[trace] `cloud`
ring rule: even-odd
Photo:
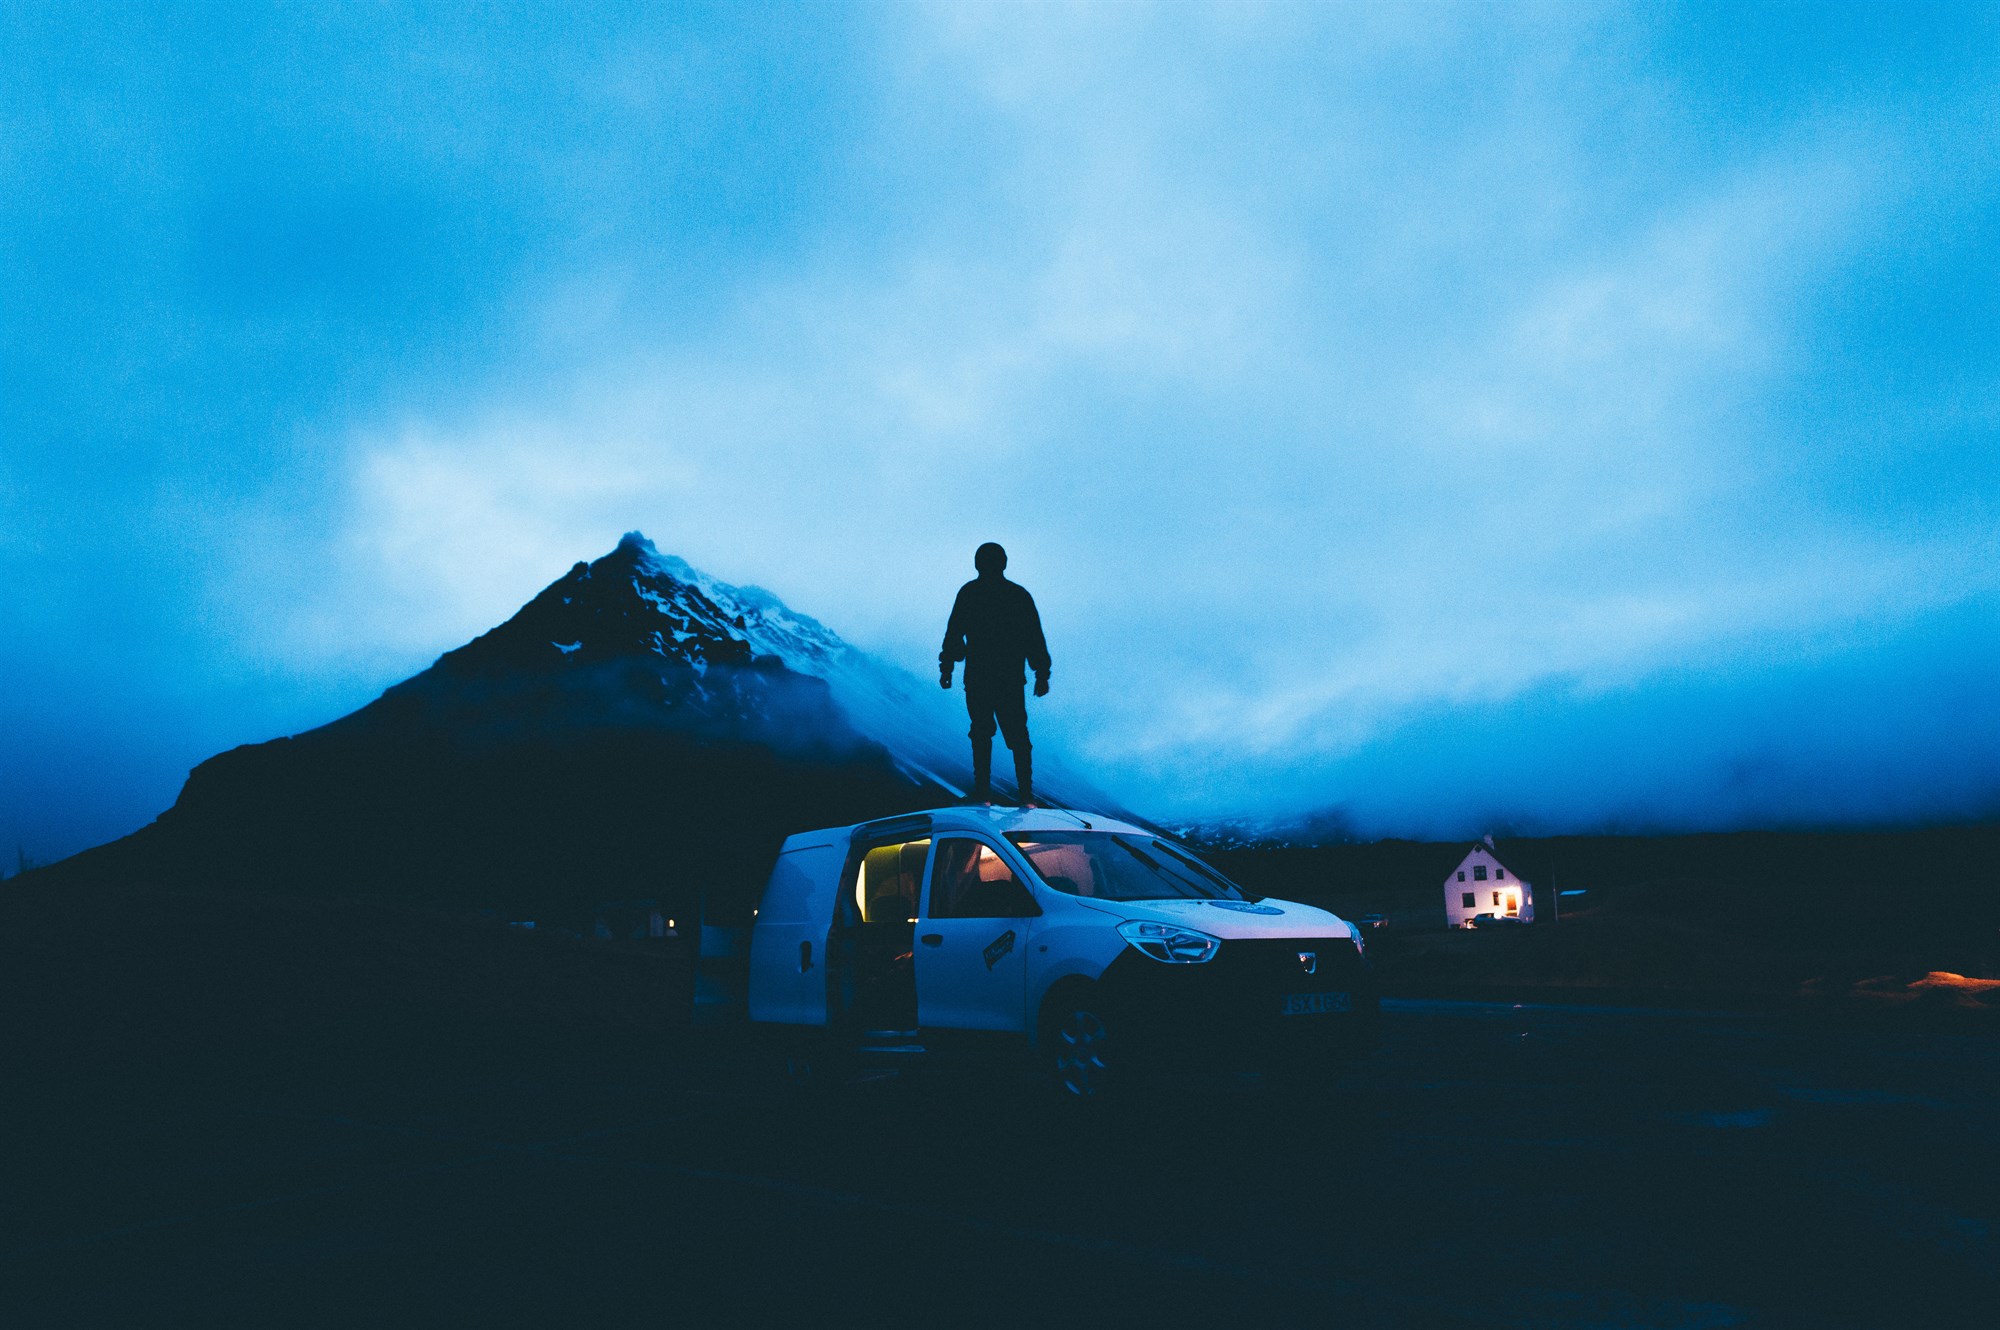
[[[1836,13],[1806,43],[1774,26],[1624,7],[930,5],[810,13],[809,31],[748,15],[622,13],[471,28],[351,17],[287,75],[279,29],[235,50],[240,114],[155,80],[139,95],[73,79],[108,142],[162,144],[94,167],[45,133],[2,163],[17,183],[84,177],[103,187],[110,258],[90,311],[53,278],[25,380],[53,384],[14,419],[96,422],[69,463],[56,443],[0,462],[11,495],[63,478],[80,497],[42,517],[33,547],[54,549],[60,522],[116,510],[141,533],[117,573],[124,603],[198,604],[205,634],[190,672],[265,672],[294,682],[300,716],[379,687],[502,618],[545,583],[634,527],[725,579],[764,584],[862,644],[922,669],[974,544],[1000,538],[1042,604],[1057,655],[1057,692],[1036,723],[1163,813],[1352,802],[1357,781],[1381,792],[1380,825],[1476,805],[1417,779],[1446,731],[1681,717],[1674,689],[1693,676],[1742,698],[1829,687],[1840,652],[1875,663],[1847,680],[1937,674],[1926,632],[1971,652],[1985,639],[1940,626],[1996,597],[1995,348],[1976,317],[1995,293],[1989,52],[1948,31],[1892,42]],[[1663,801],[1674,756],[1710,748],[1658,727]],[[88,230],[86,199],[49,184],[68,231]],[[36,262],[60,249],[49,223],[16,224]],[[1585,807],[1550,766],[1542,814]],[[1832,734],[1800,707],[1798,754]],[[1797,771],[1773,732],[1760,770]],[[1943,744],[1926,759],[1964,773],[1964,754]]]
[[[362,436],[349,539],[432,604],[398,621],[469,626],[509,609],[531,582],[635,522],[726,576],[758,581],[915,666],[969,544],[1000,533],[1050,608],[1071,666],[1066,736],[1130,776],[1201,762],[1314,767],[1378,742],[1439,703],[1485,705],[1560,683],[1598,693],[1831,624],[1893,624],[1991,589],[1966,558],[1967,532],[1832,531],[1772,510],[1752,404],[1808,356],[1799,319],[1814,287],[1883,239],[1870,218],[1916,184],[1896,176],[1878,138],[1839,117],[1803,121],[1759,151],[1696,162],[1647,189],[1646,206],[1606,212],[1596,196],[1631,193],[1633,168],[1589,141],[1599,90],[1565,97],[1581,37],[1517,66],[1475,68],[1458,116],[1431,111],[1413,132],[1396,99],[1464,51],[1465,30],[1373,23],[1335,59],[1340,87],[1254,88],[1261,65],[1280,64],[1268,26],[1204,11],[1228,49],[1211,60],[1149,13],[1043,10],[1021,26],[949,9],[888,57],[905,108],[972,93],[988,156],[975,219],[926,200],[913,228],[741,286],[699,343],[628,326],[629,343],[533,400],[454,431],[428,426]],[[857,157],[929,159],[921,126],[885,113]],[[1433,141],[1434,173],[1400,175],[1369,137]],[[1498,40],[1526,47],[1551,31],[1542,20],[1503,27]],[[1245,97],[1286,114],[1253,121],[1234,112]],[[1262,16],[1293,39],[1296,13]]]

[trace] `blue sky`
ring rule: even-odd
[[[1337,808],[1363,834],[1924,820],[2000,810],[2000,20],[1988,6],[1433,5],[505,6],[8,7],[0,41],[0,841],[48,858],[134,828],[170,802],[189,766],[215,750],[330,720],[508,614],[541,586],[634,528],[726,580],[761,583],[863,645],[922,670],[975,543],[999,538],[1044,608],[1058,670],[1035,724],[1159,816]]]

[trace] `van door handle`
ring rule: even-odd
[[[937,947],[941,945],[943,941],[943,937],[941,934],[931,933],[922,935],[920,940],[924,945],[932,947]]]

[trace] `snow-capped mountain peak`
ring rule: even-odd
[[[824,680],[841,708],[861,732],[882,743],[913,776],[936,782],[957,794],[967,781],[961,714],[948,696],[909,673],[857,649],[813,617],[796,611],[767,589],[726,583],[672,555],[663,554],[641,532],[627,532],[612,555],[592,566],[593,572],[614,560],[631,562],[630,576],[636,595],[679,623],[684,617],[741,643],[755,657],[774,658],[793,671]]]
[[[683,612],[688,604],[712,607],[719,617],[718,628],[747,644],[755,655],[776,656],[798,671],[824,676],[823,669],[837,668],[860,653],[815,619],[790,609],[782,600],[761,587],[732,585],[710,576],[677,556],[662,554],[640,531],[627,532],[617,548],[633,555],[635,590],[668,614]],[[677,596],[665,590],[666,586],[688,589],[695,594]]]

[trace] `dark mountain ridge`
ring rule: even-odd
[[[148,828],[59,865],[62,874],[220,888],[379,896],[488,906],[541,918],[575,916],[606,900],[654,898],[685,914],[704,889],[725,908],[743,909],[783,835],[952,801],[956,790],[858,730],[826,679],[794,668],[780,653],[757,651],[752,613],[764,622],[782,606],[762,592],[759,608],[725,604],[634,532],[599,561],[577,564],[511,618],[350,715],[296,736],[235,748],[198,765],[173,806]]]

